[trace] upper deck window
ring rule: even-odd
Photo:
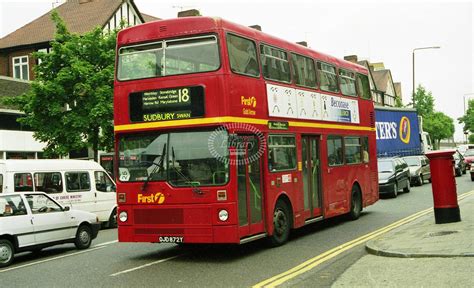
[[[291,80],[291,78],[287,53],[285,51],[272,47],[265,45],[261,45],[261,58],[263,74],[266,79],[283,82],[289,83]]]
[[[366,75],[361,74],[357,74],[357,85],[358,93],[361,98],[370,100],[371,98],[369,83],[368,76]]]
[[[314,63],[312,59],[307,57],[302,56],[292,53],[292,59],[293,73],[296,85],[305,87],[316,88],[316,75]]]
[[[243,74],[253,76],[259,76],[260,74],[257,59],[256,45],[253,41],[240,37],[228,33],[227,42],[230,65],[232,71],[239,74]]]
[[[320,89],[324,91],[333,92],[337,93],[339,90],[337,83],[337,79],[336,68],[333,66],[325,63],[319,62],[317,64],[318,70],[318,74],[320,81]]]
[[[217,70],[220,66],[219,52],[216,36],[207,36],[187,38],[168,40],[146,44],[124,47],[119,50],[118,67],[117,76],[118,80],[128,80],[158,77],[173,75],[206,72]]]
[[[340,87],[343,95],[352,96],[357,96],[356,89],[355,78],[355,74],[352,72],[346,70],[340,69],[339,72]]]

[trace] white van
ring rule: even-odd
[[[116,201],[115,184],[105,170],[96,162],[84,160],[0,160],[0,193],[25,192],[41,191],[46,193],[52,198],[64,206],[69,206],[74,209],[88,211],[96,214],[100,221],[110,227],[116,227]]]

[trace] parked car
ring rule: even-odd
[[[454,160],[454,164],[455,176],[462,176],[462,174],[466,174],[467,166],[465,160],[465,159],[462,154],[458,151],[456,149],[456,151],[453,155]]]
[[[474,149],[468,149],[464,154],[464,161],[466,165],[466,169],[469,171],[474,162]]]
[[[407,163],[403,159],[396,157],[391,157],[389,158],[378,158],[379,195],[388,195],[394,198],[398,196],[398,192],[401,188],[405,192],[410,192],[410,176],[409,169]]]
[[[407,163],[410,173],[410,180],[411,184],[417,185],[419,186],[423,185],[424,181],[427,180],[431,183],[431,174],[430,169],[429,160],[426,156],[422,155],[418,155],[416,156],[409,156],[401,158]]]
[[[462,144],[456,147],[456,148],[463,156],[467,150],[470,149],[474,149],[474,144]]]
[[[72,210],[68,207],[63,207],[45,193],[41,192],[18,192],[16,193],[0,194],[0,267],[4,267],[11,264],[16,253],[27,251],[37,252],[46,247],[59,244],[68,243],[74,243],[78,249],[85,249],[90,247],[92,240],[96,238],[100,228],[100,224],[96,215],[87,211]]]
[[[471,165],[470,172],[471,180],[474,181],[474,165]]]

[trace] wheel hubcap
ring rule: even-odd
[[[87,244],[88,243],[90,238],[89,239],[89,234],[85,231],[81,231],[80,236],[80,238],[79,236],[81,242],[85,244]]]
[[[12,252],[10,248],[7,246],[0,246],[0,260],[1,262],[5,262],[9,261],[12,256]]]
[[[285,213],[281,210],[277,210],[274,214],[274,226],[276,234],[280,236],[284,234],[287,229],[288,224],[287,221]]]

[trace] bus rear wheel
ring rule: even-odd
[[[350,220],[356,220],[360,217],[362,209],[362,201],[361,192],[358,186],[353,186],[351,194],[351,204],[350,211],[348,215]]]
[[[273,217],[273,234],[269,238],[270,245],[273,247],[281,246],[288,240],[290,231],[290,223],[291,223],[290,219],[291,215],[290,214],[290,210],[287,204],[283,200],[278,200],[275,207]]]

